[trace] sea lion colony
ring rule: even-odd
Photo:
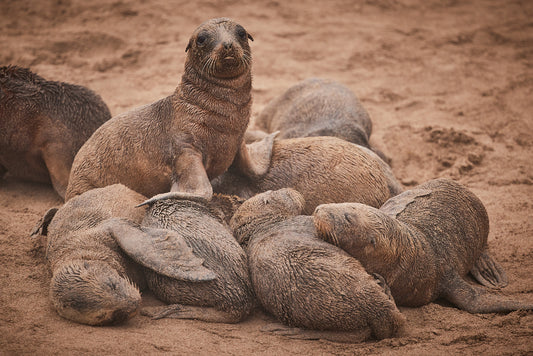
[[[140,305],[139,289],[148,286],[164,301],[177,304],[158,310],[143,311],[156,317],[194,318],[215,322],[238,322],[250,313],[254,304],[253,289],[261,306],[287,325],[316,330],[321,337],[355,340],[390,337],[400,333],[405,322],[392,297],[402,305],[421,305],[442,296],[471,313],[533,308],[529,304],[502,300],[469,285],[462,279],[469,271],[482,283],[503,287],[507,281],[504,273],[487,252],[488,218],[480,201],[469,192],[465,210],[478,209],[480,214],[458,216],[457,226],[479,226],[472,237],[463,231],[451,231],[446,242],[432,243],[424,229],[429,226],[448,227],[444,218],[427,221],[410,212],[411,204],[424,198],[427,186],[395,196],[403,190],[384,161],[367,148],[336,138],[314,137],[313,130],[319,120],[298,123],[301,138],[275,140],[275,135],[289,135],[290,125],[278,124],[279,133],[259,134],[263,140],[246,144],[243,139],[249,120],[251,101],[251,57],[248,39],[253,39],[243,27],[228,19],[211,19],[200,26],[193,34],[186,49],[188,53],[182,80],[174,94],[155,103],[115,117],[99,128],[76,154],[67,191],[67,203],[59,209],[50,209],[38,227],[48,238],[47,257],[53,274],[50,289],[51,305],[65,318],[92,325],[112,324],[126,320],[138,312]],[[455,208],[456,199],[432,192],[432,202],[424,206],[430,213],[435,202],[438,211]],[[392,255],[386,243],[406,230],[413,243],[397,242],[401,255]],[[435,263],[443,245],[462,254],[444,265]],[[361,214],[355,217],[331,203],[356,202]],[[406,270],[438,271],[429,277],[415,274],[398,277],[400,267]],[[401,221],[404,213],[415,218],[406,227],[382,222],[388,219]],[[333,302],[327,309],[319,298],[306,298],[316,290]],[[364,115],[359,127],[368,140],[371,124]],[[224,197],[215,195],[210,180],[220,175],[212,182],[215,189],[242,196]],[[234,242],[228,223],[248,254]],[[348,188],[357,187],[361,196],[345,194]],[[389,228],[390,234],[375,236],[371,232]],[[319,162],[322,155],[328,156],[318,169],[309,163]],[[366,215],[369,211],[381,217],[372,220]],[[330,268],[336,278],[321,273]],[[359,175],[352,175],[351,169],[360,169]],[[348,292],[351,298],[336,298]],[[434,249],[420,248],[425,242]],[[279,267],[290,260],[290,268]],[[337,164],[342,167],[342,173],[335,171]],[[315,256],[316,248],[324,253]]]

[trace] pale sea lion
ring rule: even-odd
[[[356,342],[372,337],[380,339],[395,336],[402,330],[405,319],[386,290],[386,286],[382,285],[366,272],[359,262],[342,250],[317,238],[312,217],[300,215],[305,204],[302,195],[293,189],[282,189],[277,191],[269,191],[255,196],[246,201],[238,208],[230,222],[236,238],[241,244],[246,245],[250,275],[255,294],[262,306],[284,324],[314,330],[318,332],[300,331],[303,337],[332,339],[337,341]]]
[[[337,137],[345,140],[371,149],[387,162],[387,158],[379,151],[370,147],[369,141],[372,131],[372,122],[370,116],[354,93],[348,87],[334,80],[315,78],[309,78],[292,86],[281,95],[270,101],[255,119],[252,126],[245,136],[251,140],[261,137],[261,132],[269,133],[280,131],[278,138],[283,139],[303,137],[330,136]]]
[[[50,286],[50,299],[52,306],[61,317],[80,323],[94,325],[104,325],[120,323],[130,318],[137,313],[141,303],[139,288],[146,285],[142,271],[124,254],[111,234],[102,225],[107,219],[120,217],[140,223],[145,216],[145,209],[134,207],[147,198],[122,185],[117,184],[88,191],[70,200],[58,209],[50,209],[40,227],[47,238],[46,258],[52,274]]]
[[[52,184],[56,192],[63,198],[67,188],[70,171],[74,158],[79,149],[98,127],[112,117],[108,108],[99,95],[85,87],[67,83],[47,80],[25,68],[14,66],[0,67],[0,179],[7,171],[14,177],[26,180]]]
[[[141,303],[140,290],[149,285],[154,293],[166,301],[176,302],[181,288],[188,288],[186,297],[178,300],[183,303],[208,303],[223,311],[218,312],[192,306],[181,306],[177,313],[178,306],[165,307],[164,311],[174,317],[188,317],[213,321],[213,314],[220,322],[236,322],[248,314],[253,303],[251,296],[251,287],[239,289],[241,281],[233,282],[232,278],[237,272],[247,277],[246,262],[241,261],[240,270],[234,257],[243,259],[244,253],[229,231],[219,219],[228,219],[239,199],[215,195],[209,203],[191,203],[172,200],[165,201],[147,210],[134,208],[147,198],[122,185],[116,184],[107,187],[93,189],[73,198],[59,209],[49,209],[33,234],[40,232],[48,237],[46,255],[52,274],[50,289],[51,304],[61,317],[80,323],[94,325],[104,325],[122,323],[138,313]],[[143,227],[141,221],[161,220],[157,226],[174,221],[175,217],[166,216],[171,213],[186,218],[185,226],[180,232],[154,227],[155,222]],[[234,302],[233,296],[243,296],[244,304],[242,308]],[[204,266],[204,259],[197,255],[206,256],[205,262],[212,270]],[[217,254],[210,254],[217,249]]]
[[[468,283],[464,278],[475,267],[482,277],[477,279],[482,283],[495,286],[504,286],[507,282],[503,271],[488,254],[487,243],[489,228],[489,219],[483,204],[475,195],[462,185],[449,179],[438,179],[429,181],[390,199],[379,209],[360,204],[328,204],[317,207],[313,215],[319,237],[343,249],[360,261],[369,273],[378,273],[385,278],[398,305],[421,306],[442,297],[461,309],[474,313],[503,312],[520,309],[533,309],[533,303],[510,300]]]
[[[213,195],[209,180],[223,173],[233,161],[244,171],[253,174],[262,174],[250,159],[242,138],[249,122],[252,99],[251,54],[248,39],[253,39],[243,27],[230,19],[219,18],[206,21],[194,31],[186,49],[188,53],[185,63],[185,70],[180,83],[173,94],[156,102],[117,116],[98,129],[80,150],[74,161],[66,197],[68,199],[90,189],[116,183],[121,183],[148,197],[169,191],[180,194],[162,194],[158,199],[173,196],[198,196],[208,199]],[[267,160],[270,152],[266,152]]]
[[[292,139],[275,140],[272,149],[272,157],[264,175],[249,175],[243,174],[233,167],[211,182],[215,192],[249,198],[256,194],[269,190],[275,190],[286,187],[292,188],[304,195],[305,203],[304,214],[311,214],[317,205],[327,203],[350,202],[359,202],[379,208],[387,199],[401,192],[403,188],[394,176],[390,167],[372,151],[366,148],[335,137],[309,137]],[[262,145],[270,145],[267,141],[252,143],[256,147]]]

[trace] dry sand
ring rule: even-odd
[[[0,0],[0,65],[14,64],[26,66],[46,78],[89,86],[103,97],[114,115],[169,95],[180,80],[188,37],[200,23],[212,17],[231,16],[253,34],[254,116],[268,101],[298,81],[313,76],[336,79],[353,89],[372,116],[374,124],[373,143],[392,158],[393,171],[407,187],[435,177],[451,177],[465,184],[481,198],[491,218],[490,251],[506,270],[511,283],[501,293],[533,302],[533,1],[376,0],[372,1],[209,1]],[[238,325],[215,324],[182,320],[154,320],[139,315],[120,327],[88,327],[63,320],[50,308],[48,300],[49,277],[41,241],[29,238],[29,231],[47,209],[62,203],[50,186],[17,181],[7,176],[0,184],[0,354],[178,354],[265,355],[302,354],[306,355],[409,354],[533,354],[533,312],[473,315],[441,302],[418,308],[401,308],[408,320],[408,335],[399,338],[346,345],[319,340],[294,340],[260,331],[272,319],[260,311]],[[147,294],[147,303],[157,303]]]

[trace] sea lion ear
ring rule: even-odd
[[[248,38],[252,41],[254,41],[253,36],[252,38],[251,34],[247,33]]]
[[[186,53],[191,47],[192,43],[192,39],[191,39],[188,44],[185,50]]]

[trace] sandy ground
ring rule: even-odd
[[[194,29],[207,18],[229,16],[241,23],[253,36],[254,116],[268,101],[298,81],[313,76],[336,79],[353,89],[372,116],[374,124],[373,143],[392,158],[393,171],[407,187],[435,177],[453,177],[472,189],[484,203],[491,219],[490,250],[507,271],[511,283],[500,293],[533,302],[533,20],[533,1],[453,1],[396,0],[311,2],[299,0],[254,2],[247,0],[198,1],[0,0],[0,65],[15,64],[29,67],[46,78],[85,85],[102,95],[114,115],[169,95],[180,80],[188,38]],[[357,355],[362,354],[533,354],[533,312],[472,315],[444,303],[435,303],[419,308],[401,308],[408,320],[408,335],[398,338],[354,344],[342,344],[319,340],[294,340],[260,331],[272,319],[259,311],[238,325],[210,324],[197,321],[157,320],[137,316],[121,327],[88,327],[63,320],[50,308],[47,296],[49,277],[41,241],[29,238],[30,229],[48,208],[62,204],[50,186],[20,182],[8,177],[0,182],[0,354],[158,354],[321,354]],[[156,302],[147,295],[147,303]]]

